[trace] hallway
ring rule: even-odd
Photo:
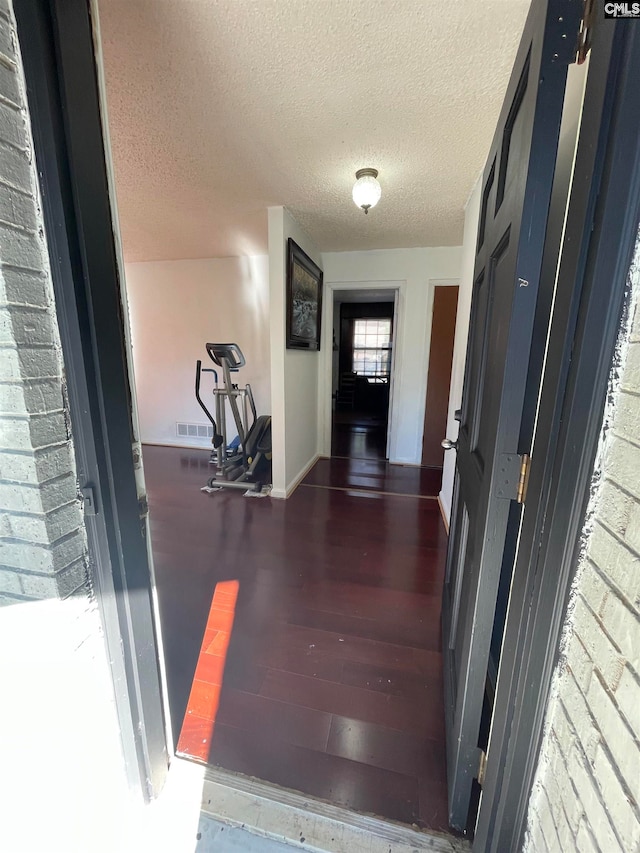
[[[248,499],[235,492],[200,493],[208,475],[208,452],[145,446],[144,455],[153,548],[174,738],[178,739],[192,693],[181,741],[182,752],[213,764],[366,813],[437,830],[447,830],[440,632],[440,599],[447,539],[426,469],[404,468],[373,460],[320,460],[289,500]],[[211,647],[210,607],[217,583],[238,581],[237,602],[227,596],[229,645],[225,665]],[[222,678],[206,674],[224,665],[223,689],[215,686]]]

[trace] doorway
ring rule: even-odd
[[[333,316],[332,392],[332,420],[331,457],[383,460],[387,458],[387,444],[394,333],[395,297],[394,291],[381,290],[376,293],[352,291],[334,291]]]
[[[435,285],[431,326],[431,334],[421,462],[423,466],[438,469],[442,475],[444,452],[441,442],[445,435],[447,420],[459,288],[457,285],[441,285]]]
[[[123,475],[122,482],[125,486],[131,487],[134,477],[132,467],[129,463],[130,453],[130,448],[126,448],[126,439],[131,437],[126,435],[128,431],[129,424],[126,418],[119,417],[124,411],[129,411],[125,394],[123,403],[116,399],[117,405],[112,405],[112,410],[118,417],[110,418],[105,418],[105,425],[108,429],[107,435],[109,442],[105,441],[104,446],[108,451],[105,455],[107,456],[110,463],[114,461],[121,462],[123,473],[127,475],[127,479]],[[99,301],[97,312],[90,315],[92,320],[99,318],[103,322],[99,323],[96,327],[92,327],[92,331],[97,339],[99,346],[98,348],[101,353],[105,353],[109,352],[114,354],[114,361],[111,367],[111,372],[108,382],[104,381],[107,375],[107,369],[103,367],[104,373],[98,375],[99,380],[95,385],[102,394],[106,388],[113,392],[114,383],[113,378],[114,375],[121,378],[127,374],[124,368],[124,361],[122,364],[116,363],[123,348],[105,346],[104,334],[107,324],[116,331],[120,331],[118,324],[113,322],[113,318],[118,316],[117,307],[110,311],[104,310],[100,310],[105,303]],[[130,522],[132,527],[138,526],[138,517],[135,510],[135,505],[132,512],[131,506],[123,503],[122,507],[124,511],[118,515]],[[88,276],[88,282],[91,286],[90,295],[98,295],[100,290],[97,285],[103,283],[101,279],[97,276]],[[136,540],[131,535],[131,540],[123,536],[121,540],[124,544],[123,550],[126,556],[130,558],[132,549],[131,546],[131,541],[136,542],[141,539],[138,528],[138,539]],[[82,232],[82,242],[83,246],[88,246],[91,250],[90,259],[94,259],[96,250],[96,241],[88,240],[85,232]],[[117,289],[113,285],[117,280],[117,276],[108,271],[106,274],[106,284],[110,286],[109,294],[117,294]],[[139,580],[144,573],[144,560],[131,560],[130,562],[135,564],[137,572],[137,578],[131,578]],[[407,579],[407,573],[398,573],[395,564],[394,569],[392,580],[394,584],[397,584],[399,578],[405,582]],[[118,433],[116,437],[122,436],[122,441],[118,444],[114,441],[110,440],[115,432],[116,427],[120,424],[123,424],[125,428]],[[526,740],[527,734],[526,729],[532,729],[525,722],[520,729],[513,733]],[[95,198],[108,198],[107,192],[97,193],[93,192],[91,200],[95,214]],[[509,777],[510,785],[511,789],[522,791],[525,797],[528,791],[522,786],[517,786],[513,784],[512,777]],[[123,596],[126,602],[130,599],[138,602],[143,600],[145,596],[139,594],[135,596]],[[87,113],[81,110],[70,110],[68,115],[75,116],[82,115],[85,120]],[[620,203],[618,197],[616,200],[616,207],[626,213],[626,207]],[[123,485],[120,483],[116,496],[120,500],[122,499]],[[113,526],[115,530],[121,531],[122,523],[117,519]],[[361,564],[354,565],[354,571],[361,569],[363,573],[368,568]],[[599,340],[598,334],[585,336],[588,341]],[[71,146],[70,150],[74,151],[77,158],[78,151],[82,150],[82,146]],[[145,734],[147,744],[149,741],[149,728],[140,727]],[[536,684],[536,680],[529,678],[528,683],[531,689],[535,689]],[[402,519],[402,523],[401,527],[403,536],[405,539],[404,527],[406,519],[406,512]],[[77,201],[78,205],[86,204],[86,199],[81,195]],[[322,556],[322,544],[316,548],[315,554]],[[117,451],[114,456],[114,448],[121,449],[127,452],[122,452],[119,457]],[[147,637],[152,636],[152,631],[144,626]],[[486,793],[483,797],[483,801],[492,804]],[[72,123],[71,132],[77,133],[78,128]],[[556,601],[556,606],[560,606],[562,601],[558,604],[557,592],[552,600]],[[340,596],[336,596],[336,601],[344,601],[346,604],[346,599]],[[148,685],[146,682],[142,685],[147,694],[149,692]],[[633,181],[629,182],[627,178],[627,185],[633,188],[636,184]],[[616,251],[619,251],[618,246],[618,242],[609,240],[609,244],[615,243]],[[562,503],[566,506],[571,506],[573,502],[566,500]],[[395,525],[391,524],[391,529],[395,530],[400,529],[400,525]],[[112,476],[109,481],[118,483],[119,479]],[[531,599],[527,597],[527,618],[529,618],[529,612],[528,603]],[[110,233],[109,228],[103,228],[102,230],[105,234]],[[395,750],[390,749],[388,755],[396,755]],[[131,654],[130,659],[136,664],[136,657]],[[87,219],[79,218],[80,223],[85,224]],[[106,248],[111,252],[111,244],[107,242]],[[108,215],[104,217],[104,211],[98,211],[103,214],[103,218],[108,222]],[[95,163],[99,162],[99,158],[95,158],[93,163],[95,172]],[[353,787],[361,790],[363,785],[354,785]],[[138,628],[138,623],[132,619],[131,623]],[[80,75],[76,74],[74,79],[84,79]],[[146,643],[150,649],[153,649],[153,643]],[[559,541],[562,546],[566,540],[566,537]],[[545,639],[548,645],[549,633],[547,632]],[[618,157],[616,162],[622,162],[624,158]],[[607,276],[601,276],[600,278],[608,282]],[[109,405],[102,408],[109,413]],[[113,404],[113,397],[109,397],[108,402]],[[313,514],[307,513],[307,517],[314,518]],[[509,643],[505,643],[505,649],[509,649]],[[129,574],[131,574],[131,567],[124,566],[129,570]],[[186,533],[191,534],[191,528],[189,528]],[[419,577],[424,581],[424,577],[422,573]],[[80,187],[84,189],[82,182],[80,182]],[[414,579],[408,577],[409,583]],[[146,693],[141,691],[144,699]],[[513,668],[519,662],[516,660]],[[87,75],[86,79],[90,79],[90,75]],[[638,213],[635,207],[633,212]],[[92,305],[93,310],[95,311],[95,305]],[[127,464],[130,470],[126,471]],[[72,38],[68,34],[66,38]],[[124,387],[125,383],[119,383]],[[334,515],[332,521],[334,521],[336,516]],[[125,575],[126,579],[129,579],[128,575]],[[507,849],[504,845],[501,849]],[[86,350],[88,353],[89,349],[87,346]],[[569,428],[569,435],[571,435],[571,431]],[[554,593],[556,585],[558,584],[554,584]],[[118,423],[113,424],[117,419]],[[104,270],[107,265],[103,265]],[[588,332],[591,327],[587,327]],[[569,422],[569,427],[573,424]],[[260,502],[256,502],[260,507]],[[257,508],[256,511],[262,511]],[[155,702],[156,707],[159,704]],[[97,417],[95,422],[98,423]],[[624,110],[620,111],[624,114]],[[247,511],[251,511],[247,507]],[[635,221],[637,221],[637,214]]]

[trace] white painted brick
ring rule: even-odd
[[[50,348],[38,348],[22,347],[18,349],[14,347],[0,347],[0,382],[15,382],[20,380],[45,379],[61,376],[61,364],[58,351],[53,344]]]
[[[65,404],[63,397],[62,386],[59,379],[43,380],[33,380],[21,383],[0,383],[0,417],[7,414],[12,415],[41,414],[62,410]]]
[[[609,634],[633,668],[640,673],[640,620],[637,612],[632,612],[616,595],[612,594],[605,603],[602,616],[603,622]]]
[[[592,761],[595,755],[595,751],[600,738],[600,732],[596,724],[585,697],[580,691],[574,679],[569,677],[562,679],[561,686],[562,704],[569,720],[578,733],[579,742],[588,759]],[[566,743],[561,740],[561,745],[566,758],[575,741],[572,734],[571,739]]]
[[[10,483],[5,483],[0,481],[0,513],[4,510],[13,510],[18,512],[31,513],[35,514],[43,512],[42,492],[39,488]]]
[[[28,543],[22,541],[6,540],[0,540],[0,565],[31,572],[48,573],[52,574],[61,570],[82,556],[85,551],[85,544],[84,535],[79,532],[61,540],[53,546]]]
[[[51,315],[48,310],[21,306],[0,307],[0,344],[16,344],[20,346],[35,346],[52,343],[56,336]]]
[[[640,447],[630,443],[623,438],[614,435],[610,437],[604,465],[607,478],[619,484],[628,492],[640,499]]]
[[[618,768],[630,790],[636,789],[640,774],[640,750],[638,744],[624,723],[616,706],[597,677],[593,677],[587,695],[588,702],[598,726]]]
[[[551,811],[548,799],[545,791],[541,799],[543,807],[539,812],[539,824],[543,838],[548,849],[552,851],[560,850],[560,843]]]
[[[23,381],[22,386],[26,409],[29,414],[41,414],[63,410],[66,402],[63,395],[63,390],[60,378]]]
[[[67,419],[63,411],[55,413],[51,412],[44,415],[34,415],[29,418],[32,445],[35,450],[56,445],[69,440],[69,428]]]
[[[638,404],[636,396],[628,393],[620,393],[616,401],[616,405],[613,420],[613,427],[616,432],[629,437],[637,441],[638,437]]]
[[[27,150],[27,144],[26,129],[21,119],[19,111],[13,106],[0,102],[0,140],[8,143],[20,149]],[[2,31],[2,23],[0,20],[0,44],[4,34]],[[7,217],[7,221],[13,221],[13,220]]]
[[[640,554],[640,505],[636,505],[630,514],[625,533],[625,542],[636,554]]]
[[[575,831],[571,829],[568,822],[563,808],[556,808],[553,812],[553,817],[560,846],[559,849],[566,853],[570,853],[575,850]]]
[[[32,451],[27,451],[19,452],[0,449],[0,479],[21,483],[30,483],[38,486],[38,480],[36,474],[35,460]],[[0,441],[4,438],[2,425],[0,425]]]
[[[14,572],[2,569],[0,569],[0,592],[4,594],[22,594],[22,589],[19,580],[19,576]]]
[[[634,674],[627,666],[623,672],[621,678],[614,695],[619,708],[625,717],[628,724],[635,733],[636,737],[640,740],[640,686],[638,676]],[[639,781],[638,799],[640,803],[640,778]]]
[[[632,313],[633,313],[630,340],[632,342],[640,342],[640,303],[636,303],[635,308]]]
[[[8,593],[4,593],[0,591],[0,607],[14,606],[12,605],[23,603],[26,599],[21,595],[13,595]]]
[[[570,718],[561,700],[555,701],[550,711],[549,718],[549,722],[552,727],[554,737],[547,737],[546,741],[547,749],[545,756],[552,754],[556,754],[560,756],[566,772],[566,762],[568,754],[575,741],[575,735],[571,728]],[[560,773],[560,764],[554,769]]]
[[[596,523],[588,548],[589,557],[620,591],[624,592],[629,600],[636,608],[640,610],[640,557],[618,540],[605,528]]]
[[[7,19],[0,16],[0,52],[15,62],[15,52],[11,35],[11,28]]]
[[[628,851],[623,851],[616,837],[609,817],[602,803],[600,793],[577,748],[573,747],[569,756],[568,769],[589,820],[595,838],[602,851],[609,853],[628,853]]]
[[[27,155],[21,151],[0,141],[0,180],[26,193],[31,193],[33,189],[31,177],[31,165]],[[36,266],[32,266],[12,250],[7,256],[4,252],[5,242],[0,236],[0,243],[2,262],[32,269],[40,269],[40,259]]]
[[[68,472],[72,467],[72,455],[70,443],[66,442],[58,446],[54,446],[34,452],[24,453],[19,453],[0,451],[0,479],[32,484],[36,485],[58,477]]]
[[[37,231],[37,223],[33,198],[3,184],[0,194],[0,220],[11,223],[33,232]]]
[[[82,527],[83,521],[82,506],[79,500],[46,514],[30,515],[5,512],[0,519],[0,534],[7,538],[18,539],[26,542],[40,544],[49,544],[65,536]],[[2,521],[7,526],[2,529]]]
[[[610,585],[604,581],[592,564],[588,561],[584,561],[583,569],[580,575],[579,584],[580,594],[581,598],[585,600],[593,612],[598,616],[601,614],[603,606],[610,591]]]
[[[542,833],[539,821],[536,816],[535,820],[528,836],[525,842],[524,853],[549,853],[549,849],[547,846]]]
[[[0,384],[0,417],[7,414],[16,415],[28,414],[26,405],[23,385],[16,382],[13,383],[5,382]]]
[[[77,499],[78,495],[78,488],[75,470],[68,475],[47,483],[41,486],[39,491],[42,497],[42,505],[44,513],[52,510],[57,509]]]
[[[0,482],[0,511],[4,509],[19,512],[35,514],[52,511],[77,499],[77,483],[75,474],[71,473],[67,476],[48,483],[39,488],[26,485]]]
[[[19,355],[17,349],[10,347],[0,347],[0,382],[18,382],[21,378]]]
[[[566,783],[567,771],[566,765],[557,743],[554,739],[550,749],[549,772],[545,781],[545,787],[555,825],[561,842],[567,832],[565,825],[567,826],[573,838],[583,814],[581,803],[577,800],[572,785]]]
[[[32,450],[32,444],[29,417],[5,417],[0,423],[0,447],[4,449],[27,452]]]
[[[68,437],[68,429],[65,417],[63,412],[58,412],[21,418],[17,417],[4,417],[0,423],[0,447],[8,450],[25,451],[41,448],[67,441]]]
[[[0,273],[0,303],[7,303],[45,307],[50,306],[52,301],[52,294],[49,282],[44,274],[5,268],[1,268]]]
[[[567,650],[567,663],[580,689],[583,693],[587,690],[593,671],[594,663],[580,639],[579,635],[575,634],[570,639]]]
[[[42,575],[20,574],[19,578],[24,595],[35,598],[66,598],[85,584],[85,568],[83,560],[79,560],[62,572],[51,575]]]
[[[585,819],[580,824],[576,836],[576,848],[579,853],[602,853],[598,849],[595,843],[589,827]]]
[[[622,388],[636,393],[640,393],[640,341],[629,343],[625,359],[623,371]]]
[[[35,270],[42,270],[43,262],[42,245],[37,235],[32,233],[10,228],[0,223],[0,255],[3,264]],[[0,172],[5,162],[5,157],[0,143]],[[29,165],[27,161],[27,172],[29,173]]]
[[[600,521],[612,530],[619,536],[624,539],[626,530],[631,514],[636,506],[634,499],[619,489],[610,481],[605,481],[601,488],[598,512],[598,517]]]
[[[18,85],[18,79],[15,71],[15,67],[9,68],[2,62],[0,62],[0,92],[3,96],[16,104],[20,104],[20,93]]]
[[[598,746],[594,765],[595,777],[600,788],[607,812],[623,845],[624,850],[629,851],[638,849],[640,840],[640,822],[637,811],[630,803],[618,779],[611,763],[602,746]]]
[[[578,596],[574,618],[574,630],[579,637],[589,656],[601,674],[608,686],[613,687],[617,686],[625,663],[625,658],[613,644],[603,628],[602,624],[590,611],[581,596]]]

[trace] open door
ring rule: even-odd
[[[548,214],[554,175],[568,66],[575,58],[582,8],[581,0],[533,0],[485,170],[478,232],[471,314],[459,434],[457,441],[457,463],[442,611],[449,812],[450,825],[463,831],[467,826],[473,781],[479,774],[482,753],[478,745],[495,611],[497,591],[501,573],[512,568],[522,511],[518,498],[518,484],[529,447],[520,447],[520,432]],[[536,334],[547,335],[543,322],[536,326]]]

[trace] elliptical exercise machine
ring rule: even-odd
[[[210,463],[216,465],[216,474],[208,480],[206,489],[232,488],[262,492],[263,487],[271,483],[271,415],[258,416],[250,384],[242,387],[232,382],[231,373],[236,372],[247,363],[238,345],[234,343],[207,343],[206,348],[208,356],[222,371],[222,385],[218,380],[218,371],[214,368],[202,368],[202,363],[199,359],[196,364],[195,397],[214,428]],[[200,394],[202,373],[213,373],[214,383],[215,417],[206,406]],[[237,438],[230,443],[227,437],[227,403],[231,411],[237,432]]]

